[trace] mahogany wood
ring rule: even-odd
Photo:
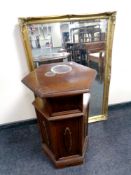
[[[83,163],[84,159],[84,156],[86,149],[88,134],[88,121],[89,101],[90,97],[89,90],[94,79],[96,74],[95,70],[82,66],[76,63],[70,62],[72,63],[65,63],[72,66],[72,71],[70,72],[59,75],[55,75],[54,77],[48,77],[44,76],[44,73],[50,70],[51,67],[57,64],[46,65],[39,67],[24,78],[23,81],[37,96],[33,104],[35,108],[37,116],[39,126],[42,140],[42,147],[44,151],[49,157],[53,162],[55,166],[59,168],[72,165]]]
[[[26,85],[38,96],[42,98],[45,97],[55,97],[68,95],[79,94],[87,92],[89,92],[89,90],[95,77],[96,73],[96,71],[95,70],[82,65],[78,64],[74,62],[68,62],[66,63],[59,63],[59,64],[65,64],[66,64],[72,67],[72,71],[62,74],[56,74],[55,76],[49,77],[45,76],[45,73],[51,70],[51,68],[55,65],[59,65],[57,63],[47,64],[41,66],[30,73],[21,81]]]

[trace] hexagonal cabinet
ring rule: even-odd
[[[84,155],[86,150],[88,137],[88,119],[89,103],[90,95],[89,90],[94,79],[96,74],[95,70],[86,67],[76,63],[72,62],[66,63],[56,63],[44,65],[36,69],[24,78],[22,82],[26,85],[35,93],[36,97],[35,101],[33,102],[36,112],[39,126],[42,139],[42,145],[43,149],[49,157],[58,168],[82,163],[84,159]]]

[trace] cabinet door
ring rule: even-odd
[[[81,155],[82,151],[82,138],[84,134],[83,133],[83,116],[81,116],[74,118],[70,119],[66,119],[57,121],[53,121],[50,125],[51,133],[51,141],[53,144],[53,151],[55,155],[56,159],[57,159],[68,156],[75,155]]]

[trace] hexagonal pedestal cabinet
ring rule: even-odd
[[[88,136],[88,119],[89,103],[90,95],[89,90],[92,83],[94,79],[96,74],[95,70],[86,67],[73,62],[69,62],[67,63],[56,63],[44,65],[38,68],[25,77],[22,81],[26,85],[34,92],[36,96],[35,100],[33,104],[35,108],[42,138],[42,145],[43,149],[49,157],[58,168],[73,165],[79,164],[83,163],[85,151],[87,146]]]

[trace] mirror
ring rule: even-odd
[[[29,69],[33,70],[43,64],[48,64],[53,63],[73,61],[88,67],[95,69],[97,72],[97,76],[91,90],[91,96],[89,116],[89,122],[93,122],[107,119],[108,105],[109,79],[110,80],[111,54],[114,28],[115,22],[115,12],[111,12],[109,13],[105,13],[89,15],[70,15],[55,17],[28,18],[20,18],[20,24],[23,40],[24,47],[26,52]]]

